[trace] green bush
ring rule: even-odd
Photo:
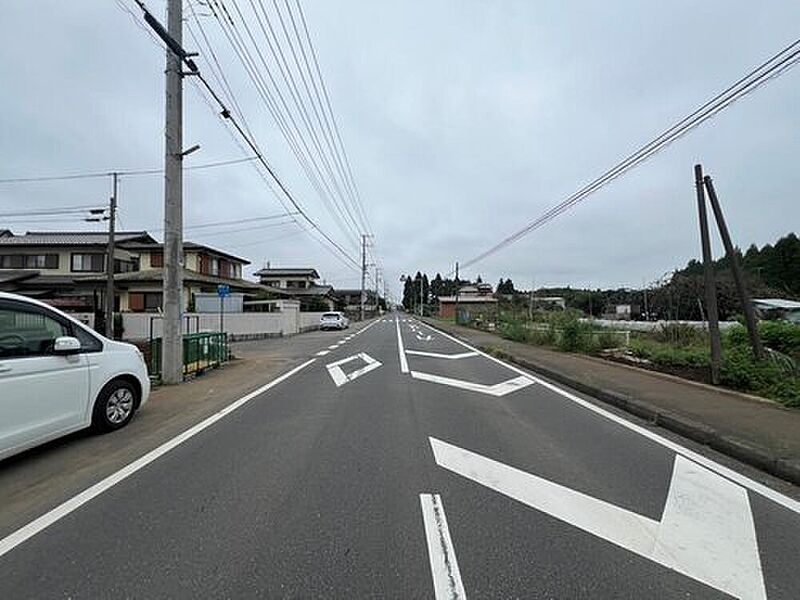
[[[590,324],[582,322],[575,318],[565,321],[561,326],[561,335],[558,344],[561,350],[572,352],[592,352],[596,347],[594,341],[593,328]]]
[[[774,361],[768,360],[756,361],[750,349],[746,344],[728,348],[724,354],[721,372],[721,383],[732,388],[755,393],[778,400],[789,406],[800,406],[800,378],[787,373],[786,369]]]
[[[784,321],[761,321],[759,325],[759,332],[764,345],[776,351],[796,357],[800,357],[800,325]],[[749,338],[746,328],[742,326],[736,326],[726,330],[725,339],[728,346],[749,346]]]
[[[709,352],[705,348],[693,346],[681,348],[670,346],[644,338],[635,338],[631,340],[630,350],[634,356],[646,359],[657,365],[673,367],[703,367],[709,365]]]
[[[658,330],[653,333],[652,337],[657,341],[675,346],[682,347],[707,344],[708,337],[705,330],[687,324],[679,323],[669,323],[667,324],[662,324]]]

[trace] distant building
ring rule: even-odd
[[[319,274],[316,269],[308,267],[300,268],[279,268],[271,267],[268,262],[266,267],[254,273],[259,279],[261,284],[279,291],[283,295],[300,301],[301,307],[310,309],[333,310],[336,305],[336,298],[332,285],[318,285]]]
[[[361,289],[340,289],[335,291],[335,294],[339,307],[349,315],[354,317],[360,315],[361,297]],[[379,308],[378,301],[380,300],[376,297],[375,290],[364,290],[365,298],[365,302],[364,307],[366,316],[376,314]]]
[[[774,299],[753,299],[752,303],[759,317],[766,320],[785,320],[797,323],[800,323],[800,302],[790,300]]]
[[[455,319],[458,312],[458,322],[469,322],[477,320],[492,320],[496,317],[498,300],[492,294],[492,285],[485,283],[474,285],[467,285],[460,287],[457,296],[439,296],[439,316],[448,319]]]

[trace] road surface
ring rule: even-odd
[[[392,316],[328,337],[329,345],[311,350],[307,359],[272,381],[0,541],[0,598],[663,598],[800,598],[800,503],[568,391],[491,358],[407,316]]]

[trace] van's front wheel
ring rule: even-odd
[[[92,428],[99,432],[110,432],[121,428],[128,424],[133,416],[136,404],[136,390],[130,382],[121,379],[109,382],[100,392],[94,406],[92,422]]]

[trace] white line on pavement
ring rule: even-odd
[[[318,352],[317,351],[316,356],[323,356],[327,355],[330,351],[331,350],[322,350]]]
[[[338,344],[335,344],[328,347],[329,350],[333,350],[337,348],[338,346]]]
[[[800,502],[795,500],[743,475],[738,472],[647,429],[623,418],[599,406],[536,376],[485,353],[442,330],[436,329],[426,324],[430,328],[464,347],[476,352],[482,356],[515,372],[530,378],[538,384],[599,415],[614,422],[715,472],[722,476],[759,494],[796,513],[800,514]]]
[[[398,348],[400,364],[400,368],[402,373],[408,373],[409,371],[407,359],[405,354],[401,332],[399,323],[400,321],[398,318],[396,321],[396,329]]]
[[[454,360],[457,360],[470,357],[479,356],[478,352],[467,352],[456,354],[444,354],[431,352],[412,350],[406,350],[406,354],[416,355],[435,358]]]
[[[0,557],[79,508],[86,503],[132,475],[141,469],[244,405],[248,402],[289,378],[317,360],[311,359],[298,366],[244,396],[141,457],[109,476],[88,488],[0,540]]]
[[[655,520],[543,478],[430,437],[431,446],[438,465],[614,544],[738,598],[766,599],[766,594],[754,523],[747,493],[744,488],[680,455],[675,455],[672,479],[661,519]]]
[[[452,600],[467,599],[461,577],[441,498],[438,494],[420,494],[420,501],[423,517],[434,589],[436,600]]]
[[[339,387],[346,383],[350,382],[367,373],[382,366],[382,363],[365,353],[361,353],[342,359],[326,365],[328,371],[336,386]],[[346,375],[340,366],[358,359],[364,361],[367,365]]]
[[[530,378],[525,376],[518,377],[492,385],[488,385],[460,380],[442,376],[415,371],[411,371],[411,376],[415,379],[446,385],[493,396],[500,397],[512,392],[527,387],[535,382]]]

